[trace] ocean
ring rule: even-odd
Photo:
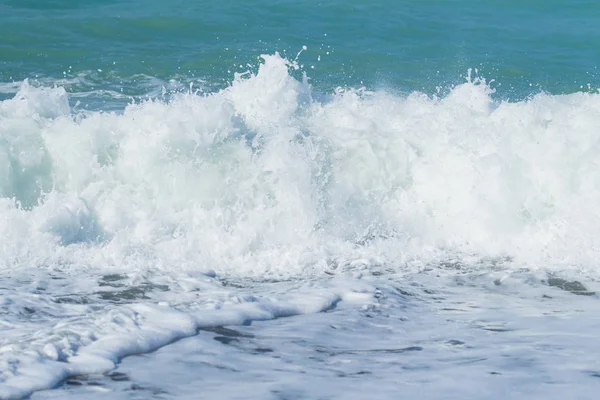
[[[600,8],[594,1],[334,0],[221,1],[93,0],[0,0],[0,399],[390,399],[592,399],[600,389],[600,267],[600,75]]]

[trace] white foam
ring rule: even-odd
[[[595,264],[600,246],[600,214],[594,209],[600,198],[599,145],[600,95],[585,93],[557,96],[542,93],[522,102],[495,101],[485,81],[467,81],[442,99],[417,93],[402,97],[383,92],[344,89],[316,102],[306,81],[297,81],[288,73],[295,65],[275,55],[267,56],[257,72],[237,76],[229,88],[208,95],[180,94],[168,102],[154,100],[128,106],[122,113],[102,112],[72,113],[64,88],[34,88],[24,81],[14,98],[0,103],[0,265],[2,283],[1,397],[18,397],[55,384],[69,374],[106,371],[126,355],[158,348],[207,324],[230,324],[324,310],[341,298],[358,303],[369,298],[371,291],[347,290],[365,269],[381,268],[398,273],[449,261],[485,270],[505,259],[504,268],[580,269],[597,276]],[[323,273],[355,276],[332,295],[323,290],[282,303],[296,287],[289,283],[282,292],[255,293],[254,281],[300,277],[300,289],[324,277]],[[234,302],[239,294],[226,285],[233,281],[251,294]],[[170,308],[148,305],[169,304]]]
[[[494,102],[486,82],[466,82],[441,100],[416,93],[404,98],[380,92],[341,91],[325,103],[310,101],[310,88],[289,76],[287,60],[268,55],[256,75],[240,76],[226,90],[206,96],[182,95],[170,103],[151,101],[127,107],[123,115],[90,112],[85,118],[70,116],[65,90],[34,88],[25,83],[14,99],[2,102],[1,193],[33,208],[22,216],[38,215],[44,225],[65,244],[78,240],[70,229],[83,223],[81,239],[101,236],[100,231],[124,246],[153,244],[153,250],[181,258],[179,263],[209,264],[233,273],[290,273],[306,267],[303,257],[342,256],[358,251],[348,244],[369,237],[389,237],[402,251],[384,255],[389,261],[426,248],[444,248],[484,256],[506,255],[527,264],[592,264],[597,250],[597,214],[590,207],[598,198],[595,124],[599,117],[599,95],[582,93],[560,96],[541,94],[521,103]],[[57,229],[57,217],[44,200],[44,192],[59,193],[84,204],[86,222],[71,220],[71,228]],[[382,256],[381,247],[367,245],[357,252]],[[188,258],[191,245],[198,256]]]
[[[9,346],[0,346],[0,398],[4,399],[23,398],[38,390],[51,388],[69,376],[106,373],[113,369],[122,358],[134,354],[150,352],[184,337],[192,336],[201,328],[223,325],[239,325],[259,320],[265,320],[327,310],[334,306],[340,299],[339,295],[321,291],[317,293],[304,295],[290,301],[274,301],[270,299],[246,301],[236,304],[228,304],[194,313],[184,313],[169,307],[144,304],[136,304],[116,309],[85,325],[87,327],[98,330],[100,337],[86,345],[82,345],[73,355],[61,360],[58,354],[64,351],[51,344],[47,344],[40,350],[36,350],[36,343],[30,341],[26,350],[17,351]],[[42,340],[52,340],[51,336]],[[76,332],[76,328],[72,328],[72,332]]]

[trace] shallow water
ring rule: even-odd
[[[489,276],[467,274],[460,279],[429,272],[401,279],[389,275],[364,276],[360,279],[376,286],[372,301],[360,306],[343,303],[327,312],[253,323],[246,326],[201,329],[198,334],[151,353],[129,357],[107,375],[92,375],[69,378],[58,390],[38,392],[33,398],[169,398],[213,397],[239,399],[246,398],[364,398],[365,393],[374,398],[407,397],[424,396],[428,398],[565,398],[591,398],[600,386],[600,372],[596,354],[588,352],[595,345],[598,322],[596,298],[577,296],[545,284],[528,273],[515,274],[498,284]]]

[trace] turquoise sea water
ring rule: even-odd
[[[225,0],[216,2],[180,0],[171,1],[4,1],[0,2],[0,81],[7,82],[37,77],[53,79],[72,78],[84,72],[93,88],[123,88],[125,93],[138,94],[145,89],[140,87],[141,75],[185,83],[193,79],[202,79],[207,85],[222,87],[232,80],[232,72],[247,71],[247,64],[256,65],[259,54],[279,52],[292,59],[305,45],[308,49],[298,58],[314,84],[325,92],[340,86],[360,86],[406,91],[420,90],[431,93],[463,80],[469,68],[477,69],[488,80],[495,79],[503,96],[511,98],[521,97],[543,90],[553,93],[568,93],[598,86],[597,64],[600,59],[600,9],[594,1],[466,1],[460,0],[438,1],[296,1],[286,0],[270,2]]]

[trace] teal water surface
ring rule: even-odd
[[[594,1],[468,1],[464,0],[424,1],[293,0],[266,2],[251,0],[225,0],[214,2],[179,0],[168,2],[155,0],[87,1],[58,0],[50,1],[1,0],[0,5],[0,82],[18,82],[27,78],[55,80],[85,75],[85,83],[67,85],[69,91],[112,89],[128,94],[141,94],[148,90],[150,77],[188,85],[190,80],[201,80],[207,87],[222,87],[230,82],[235,71],[242,72],[255,65],[260,54],[279,52],[293,60],[304,45],[308,48],[297,59],[315,87],[327,92],[339,86],[359,86],[431,93],[463,80],[470,67],[488,80],[494,79],[498,94],[505,98],[520,98],[542,90],[557,94],[592,89],[598,86],[597,64],[600,59],[600,7]]]

